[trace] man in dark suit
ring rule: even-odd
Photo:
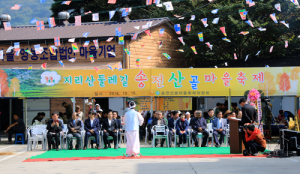
[[[86,132],[85,134],[84,151],[87,147],[88,141],[90,136],[94,136],[96,140],[96,148],[99,149],[100,149],[99,144],[99,128],[100,130],[99,124],[99,120],[94,118],[96,114],[95,112],[90,112],[89,115],[89,119],[86,119],[84,123],[84,128]]]
[[[165,119],[163,119],[162,113],[161,111],[157,111],[156,114],[156,118],[153,119],[152,124],[153,126],[158,125],[167,125]],[[161,135],[166,135],[167,132],[163,133],[164,132],[159,132],[156,134]],[[161,146],[162,148],[165,141],[165,139],[162,139],[161,144]],[[157,145],[157,138],[155,141],[155,148]]]
[[[246,104],[246,99],[242,98],[239,101],[239,103],[242,107],[242,114],[241,125],[243,126],[247,124],[248,123],[252,124],[253,123],[256,121],[257,115],[255,108],[256,107],[249,105],[251,104]],[[242,140],[244,144],[246,150],[249,151],[249,147],[247,143],[246,142],[245,136],[243,134],[242,136]]]
[[[179,111],[173,111],[172,114],[173,112],[173,117],[171,117],[168,121],[169,135],[168,134],[169,142],[169,146],[170,148],[172,144],[172,140],[176,130],[175,127],[175,125],[179,118]]]
[[[69,145],[69,150],[72,150],[73,147],[72,142],[72,138],[75,137],[76,137],[77,141],[77,143],[75,147],[76,150],[78,150],[80,145],[81,145],[81,138],[82,138],[80,133],[81,129],[81,120],[78,120],[79,116],[78,114],[74,112],[72,115],[72,119],[69,120],[67,126],[69,131],[67,136],[67,140]]]
[[[57,111],[52,113],[52,119],[51,119],[48,121],[46,129],[48,130],[47,136],[48,146],[48,151],[52,150],[51,149],[51,145],[52,137],[55,137],[56,149],[57,152],[59,149],[60,137],[60,133],[62,130],[62,122],[58,120],[58,113]]]
[[[117,129],[119,129],[119,127],[117,123],[117,120],[113,119],[112,111],[108,111],[108,118],[103,120],[102,124],[103,126],[103,135],[104,145],[105,145],[104,149],[107,149],[109,143],[107,138],[109,137],[107,136],[112,136],[114,141],[114,149],[118,149],[117,144]]]
[[[195,143],[195,147],[199,147],[198,141],[197,137],[198,133],[202,133],[203,139],[201,147],[206,147],[207,139],[209,135],[207,131],[205,129],[207,128],[207,124],[206,119],[202,117],[202,111],[197,111],[196,113],[196,117],[192,119],[190,123],[190,128],[191,126],[193,130],[192,135],[192,137]]]
[[[119,114],[118,116],[118,111],[113,111],[113,119],[115,119],[117,121],[119,133],[118,131],[118,144],[120,144],[121,138],[121,133],[123,129],[123,128],[121,124],[121,120]]]

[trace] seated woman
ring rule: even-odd
[[[182,112],[180,115],[180,119],[176,122],[176,133],[179,137],[179,141],[180,147],[186,147],[187,137],[188,129],[189,125],[187,119],[186,121],[185,116]],[[182,143],[183,141],[183,145]]]

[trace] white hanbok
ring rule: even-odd
[[[132,155],[137,156],[140,152],[139,129],[139,126],[143,125],[144,119],[138,111],[137,113],[134,109],[130,109],[129,111],[125,113],[124,120],[125,120],[126,136],[127,141],[126,148],[126,154],[131,156]]]

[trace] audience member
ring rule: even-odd
[[[191,118],[191,114],[188,112],[186,112],[186,116],[185,114],[186,120],[187,120],[189,125],[190,125]]]
[[[41,124],[42,118],[43,120],[43,115],[39,112],[35,118],[34,116],[34,119],[32,121],[32,125],[37,123],[36,122],[36,120],[38,124]]]
[[[283,123],[285,118],[285,116],[283,110],[279,110],[279,114],[277,118],[277,122],[279,123]]]
[[[205,119],[202,116],[202,111],[197,111],[196,113],[196,117],[191,120],[191,122],[190,126],[191,126],[193,130],[192,135],[193,140],[194,140],[196,148],[197,147],[199,147],[197,135],[199,134],[197,133],[202,133],[203,137],[203,139],[201,147],[206,147],[207,139],[209,134],[208,133],[205,129],[207,128],[207,124]]]
[[[59,150],[60,136],[60,132],[61,132],[63,128],[62,127],[62,122],[58,120],[58,112],[53,112],[52,115],[52,119],[51,119],[48,121],[46,129],[48,130],[47,136],[48,146],[48,151],[52,150],[51,149],[51,145],[52,139],[53,136],[55,138],[56,150],[57,151]]]
[[[83,111],[82,113],[80,107],[78,104],[75,108],[75,113],[78,114],[78,118],[79,120],[83,120],[83,114],[84,116]]]
[[[121,138],[121,133],[123,129],[123,125],[122,127],[120,116],[118,115],[118,111],[113,111],[113,120],[114,118],[117,122],[119,130],[118,128],[118,144],[120,144]]]
[[[209,109],[208,112],[209,117],[206,119],[207,124],[208,123],[212,123],[212,122],[215,118],[213,109]]]
[[[241,110],[237,107],[237,103],[235,102],[233,103],[232,104],[232,111],[235,112],[236,115],[238,115],[238,112]]]
[[[218,102],[216,105],[216,107],[212,110],[214,110],[215,116],[217,116],[217,112],[221,111],[220,110],[221,103]]]
[[[86,132],[85,134],[84,151],[87,147],[88,141],[90,136],[94,136],[96,141],[96,148],[99,149],[100,149],[99,144],[99,128],[100,130],[99,124],[99,120],[94,118],[96,114],[95,112],[89,113],[89,118],[85,120],[84,124],[84,128]]]
[[[175,133],[175,127],[177,120],[178,122],[179,116],[179,112],[177,111],[173,111],[173,117],[168,120],[169,136],[168,134],[169,142],[169,147],[173,146],[172,145],[172,140]]]
[[[187,137],[187,136],[189,125],[188,121],[185,118],[184,112],[180,114],[180,118],[176,123],[176,133],[179,137],[179,143],[180,147],[186,147]]]
[[[64,114],[62,115],[66,115],[67,119],[67,122],[70,118],[71,119],[73,111],[72,108],[71,104],[66,104],[68,103],[64,102],[63,101],[62,106],[66,109]]]
[[[81,145],[81,137],[82,139],[80,132],[82,127],[82,123],[80,119],[79,118],[79,113],[78,115],[75,111],[72,115],[72,119],[69,120],[67,125],[69,132],[68,130],[67,139],[69,147],[66,147],[70,150],[72,150],[73,149],[72,138],[75,137],[77,141],[77,143],[75,147],[76,150],[78,150],[80,145]]]
[[[59,117],[57,118],[63,122],[63,124],[67,124],[68,122],[67,116],[65,115],[61,112],[59,112],[58,115]]]
[[[162,113],[161,111],[157,111],[156,114],[157,118],[153,119],[152,125],[154,126],[155,125],[167,125],[167,124],[165,120],[166,119],[163,119]],[[161,132],[158,132],[157,135],[164,135],[167,133],[165,132],[166,133]],[[162,139],[161,144],[161,146],[162,148],[165,141],[165,139]],[[157,138],[155,141],[155,148],[157,145]]]
[[[227,130],[227,123],[226,119],[223,119],[222,117],[222,113],[220,110],[218,114],[217,113],[217,118],[214,119],[212,123],[213,130],[213,134],[214,138],[216,144],[215,145],[216,147],[220,147],[221,146],[224,139],[226,128]],[[218,139],[218,135],[220,135],[219,141]]]
[[[205,120],[208,119],[209,115],[208,116],[208,112],[204,112],[203,115],[203,117]],[[195,116],[196,118],[196,113]]]
[[[5,144],[12,144],[12,135],[18,133],[24,133],[25,131],[25,125],[23,121],[17,114],[13,114],[13,124],[8,127],[5,131],[5,134],[9,133],[8,134],[8,142]]]
[[[103,120],[103,135],[104,145],[104,149],[107,149],[109,144],[108,137],[108,136],[112,136],[114,141],[114,149],[118,149],[117,144],[117,131],[119,128],[117,121],[118,120],[113,119],[113,116],[112,111],[108,111],[108,118]]]

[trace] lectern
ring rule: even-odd
[[[230,126],[230,153],[233,154],[238,154],[242,153],[243,147],[242,141],[242,137],[244,132],[239,132],[239,121],[241,121],[241,119],[237,119],[236,117],[228,117],[229,122]]]

